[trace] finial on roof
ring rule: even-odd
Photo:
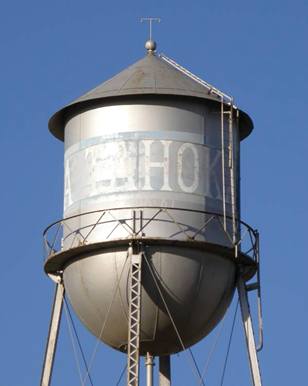
[[[145,44],[145,48],[147,49],[148,53],[153,53],[156,49],[157,45],[155,41],[153,40],[147,40]]]

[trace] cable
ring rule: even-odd
[[[93,386],[93,383],[90,375],[88,366],[80,340],[74,323],[72,316],[66,297],[64,297],[64,300],[65,304],[73,329],[78,345],[80,351],[84,364],[86,370],[88,375],[89,380],[92,386]],[[82,384],[85,385],[85,383]]]
[[[123,369],[118,380],[116,384],[116,386],[120,386],[119,385],[123,377],[123,375],[124,375],[127,368],[127,364],[126,364]]]
[[[233,319],[230,335],[228,344],[227,351],[224,363],[223,371],[221,381],[220,386],[223,386],[224,379],[227,365],[227,363],[230,351],[232,340],[234,330],[236,319],[239,303],[239,299],[238,299]]]
[[[97,338],[95,346],[93,350],[93,352],[90,359],[88,369],[83,380],[84,383],[85,381],[88,376],[91,369],[93,365],[94,361],[98,348],[99,343],[103,334],[111,309],[112,306],[119,288],[119,284],[123,274],[124,270],[125,267],[128,260],[128,254],[123,265],[115,290],[106,315],[104,322],[103,322],[101,330],[99,335]]]
[[[174,321],[171,314],[163,295],[157,281],[151,266],[147,258],[145,253],[143,253],[146,262],[148,266],[153,279],[161,298],[163,302],[169,317],[181,345],[185,352],[186,348],[181,337]],[[201,381],[202,385],[205,386],[198,366],[193,354],[190,348],[188,348],[189,353],[193,363],[193,371],[194,373],[196,369],[198,382]]]
[[[74,355],[75,360],[77,368],[79,375],[81,386],[84,386],[82,378],[81,369],[77,352],[74,341],[71,326],[69,320],[69,318],[67,308],[65,303],[64,302],[65,308],[64,306],[65,311],[67,324],[68,326],[69,334],[71,341],[73,349]]]
[[[203,384],[201,385],[205,386],[205,384],[200,371],[199,367],[195,358],[191,349],[192,348],[188,348],[188,350],[195,366],[198,376],[199,380],[198,386],[199,385]]]
[[[205,364],[204,369],[202,373],[202,378],[204,381],[204,378],[208,369],[210,361],[217,346],[217,345],[222,333],[226,318],[226,313],[225,313],[222,321],[221,322],[219,330],[218,330],[214,341],[210,350],[207,358]],[[201,384],[201,383],[202,382],[198,383]]]

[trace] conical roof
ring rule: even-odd
[[[66,117],[92,105],[97,102],[107,99],[119,97],[143,95],[169,95],[198,98],[215,101],[220,103],[221,99],[218,95],[210,92],[210,89],[170,64],[161,57],[149,52],[146,56],[129,67],[67,105],[52,116],[49,122],[49,128],[53,135],[62,140],[64,139],[64,129]],[[240,129],[241,139],[249,135],[253,128],[252,121],[246,113],[240,111]]]

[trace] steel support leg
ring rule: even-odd
[[[153,386],[153,372],[154,360],[153,356],[149,353],[147,353],[146,360],[146,386]]]
[[[238,290],[241,309],[241,312],[246,341],[247,348],[252,379],[254,386],[262,386],[261,376],[259,366],[256,348],[251,317],[248,300],[247,292],[244,281],[241,277],[239,277],[237,286]]]
[[[140,333],[140,322],[141,300],[141,269],[142,255],[141,253],[133,254],[133,249],[129,246],[130,264],[130,270],[129,303],[129,316],[128,339],[127,366],[127,386],[139,386],[139,355]]]
[[[54,299],[49,329],[48,336],[45,353],[43,367],[41,377],[40,386],[49,386],[51,379],[57,342],[58,335],[62,312],[64,292],[64,287],[61,281],[56,284]]]
[[[168,355],[164,356],[160,356],[159,359],[159,386],[170,386],[171,384],[171,365],[170,356]]]

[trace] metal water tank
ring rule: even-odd
[[[209,333],[223,316],[231,301],[235,288],[236,274],[239,264],[245,268],[247,278],[255,273],[255,263],[235,246],[240,228],[239,197],[239,163],[240,141],[250,134],[253,126],[248,115],[237,109],[229,99],[166,57],[158,55],[152,50],[148,50],[146,56],[134,64],[65,107],[52,116],[49,125],[50,131],[65,144],[64,169],[64,219],[58,223],[63,231],[60,252],[50,254],[45,264],[45,271],[51,275],[63,271],[64,286],[76,314],[92,333],[107,344],[121,351],[126,351],[128,339],[129,265],[129,248],[143,250],[142,275],[140,353],[158,355],[174,353],[197,342]],[[181,344],[173,325],[175,325],[182,340]]]

